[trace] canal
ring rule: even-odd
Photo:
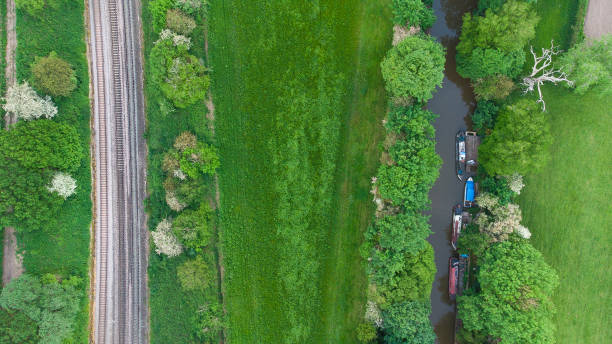
[[[428,104],[428,109],[439,116],[435,122],[437,144],[435,149],[443,161],[439,178],[430,192],[431,208],[429,213],[431,217],[430,222],[433,233],[429,239],[435,251],[435,259],[437,271],[431,295],[432,312],[431,320],[440,344],[449,344],[453,342],[455,304],[448,299],[448,260],[453,252],[450,242],[451,212],[454,205],[462,201],[463,193],[463,185],[455,175],[455,135],[459,129],[467,129],[467,120],[475,105],[473,93],[468,80],[462,78],[456,73],[455,52],[463,14],[473,10],[476,5],[476,0],[434,0],[433,6],[437,19],[429,33],[447,48],[447,58],[445,68],[445,75],[442,88],[438,90]]]

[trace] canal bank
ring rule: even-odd
[[[431,296],[432,313],[430,317],[440,344],[452,344],[454,324],[454,303],[449,300],[448,293],[448,260],[453,252],[450,242],[451,228],[451,212],[454,205],[461,202],[463,194],[463,184],[458,179],[455,172],[455,134],[461,129],[467,128],[467,120],[475,105],[472,89],[468,80],[460,77],[456,72],[455,51],[461,26],[461,20],[464,13],[471,11],[476,7],[477,0],[434,0],[433,7],[437,20],[429,33],[444,45],[447,50],[447,57],[445,67],[445,75],[442,88],[437,91],[427,105],[428,109],[439,116],[434,124],[436,131],[436,151],[443,161],[439,178],[431,190],[429,195],[431,200],[430,222],[433,233],[428,239],[435,251],[435,260],[437,272],[432,289]]]

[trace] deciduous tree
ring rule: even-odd
[[[389,309],[384,312],[385,322],[385,334],[384,339],[386,344],[432,344],[437,340],[429,319],[430,306],[429,301],[411,301],[393,304]]]
[[[4,103],[2,106],[5,111],[13,113],[20,119],[28,121],[42,117],[47,118],[53,118],[57,113],[57,109],[49,96],[42,98],[31,88],[27,82],[23,82],[25,83],[12,85],[7,91],[5,99],[3,98]]]
[[[570,87],[575,87],[577,93],[582,94],[594,86],[599,85],[602,92],[608,94],[612,92],[612,58],[612,35],[607,35],[599,40],[592,42],[585,41],[576,45],[560,58],[560,65],[563,69],[575,83],[575,85],[566,84]]]
[[[69,63],[59,57],[55,52],[51,52],[48,57],[36,57],[35,61],[32,65],[31,69],[35,82],[35,84],[40,90],[53,96],[68,96],[76,87],[77,82],[75,74]]]
[[[207,263],[199,255],[195,259],[191,259],[186,261],[177,268],[177,276],[181,285],[184,290],[204,290],[212,283],[213,275]]]

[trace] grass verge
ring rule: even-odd
[[[375,144],[382,136],[383,129],[378,122],[384,117],[385,99],[378,65],[389,44],[388,3],[341,1],[318,6],[304,1],[273,2],[264,4],[250,1],[221,1],[213,4],[210,11],[211,26],[211,58],[213,69],[213,89],[217,111],[217,134],[220,150],[221,225],[225,268],[225,297],[228,314],[228,341],[237,343],[282,342],[331,342],[354,341],[354,330],[362,309],[366,280],[358,251],[372,212],[368,180],[374,172],[379,151]]]
[[[26,272],[37,275],[45,273],[54,273],[62,276],[75,275],[83,279],[81,309],[77,316],[73,339],[78,343],[88,343],[88,305],[87,290],[89,285],[88,274],[91,214],[92,206],[90,197],[91,189],[90,158],[89,150],[90,136],[89,77],[86,55],[83,2],[70,2],[59,2],[57,8],[46,7],[39,17],[33,18],[18,9],[16,26],[18,45],[16,60],[18,81],[29,80],[31,85],[30,65],[37,56],[47,56],[52,50],[72,65],[78,81],[77,88],[69,97],[61,97],[53,99],[58,108],[58,115],[52,120],[69,124],[77,129],[85,153],[79,169],[73,176],[76,180],[78,185],[76,194],[65,202],[59,214],[56,228],[49,228],[44,232],[25,233],[18,235],[19,248],[25,250],[24,265]]]

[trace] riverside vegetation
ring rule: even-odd
[[[205,105],[210,79],[204,47],[206,24],[207,3],[201,0],[151,0],[143,2],[143,18],[145,65],[145,94],[147,101],[147,126],[146,137],[149,150],[148,179],[149,196],[147,203],[151,233],[152,251],[149,262],[149,277],[152,343],[209,343],[218,342],[224,327],[224,321],[218,286],[216,216],[214,209],[214,174],[220,164]]]
[[[360,342],[367,343],[383,341],[387,343],[434,343],[436,339],[429,317],[430,309],[430,293],[436,271],[433,248],[426,240],[430,233],[428,217],[422,214],[429,205],[428,192],[438,177],[441,160],[435,151],[435,131],[432,125],[435,115],[424,109],[424,102],[431,98],[436,87],[441,86],[445,61],[445,51],[441,44],[424,34],[408,35],[394,38],[394,45],[380,65],[389,97],[389,108],[385,124],[387,133],[381,158],[382,163],[372,181],[374,198],[377,207],[375,220],[366,233],[366,241],[360,250],[366,260],[369,279],[367,308],[362,322],[357,329]],[[398,0],[393,2],[395,15],[396,33],[407,32],[409,26],[426,29],[433,24],[433,13],[426,3],[419,1]],[[419,8],[418,16],[412,16],[414,8]]]
[[[2,225],[16,227],[19,249],[24,251],[23,262],[26,273],[7,285],[0,296],[1,342],[37,343],[88,342],[88,297],[89,228],[91,221],[89,142],[90,137],[89,122],[90,114],[88,94],[89,83],[87,68],[83,12],[83,4],[78,2],[50,1],[33,6],[31,1],[17,1],[17,35],[19,48],[16,56],[17,78],[18,84],[8,90],[3,102],[3,108],[14,113],[20,121],[10,130],[0,132],[1,157],[0,174],[0,203]]]
[[[466,15],[457,57],[461,75],[472,78],[479,105],[472,117],[474,126],[485,138],[480,148],[480,174],[478,178],[483,192],[477,199],[481,211],[475,222],[460,237],[458,245],[460,253],[469,253],[477,270],[471,277],[471,289],[458,299],[458,316],[463,322],[458,336],[462,343],[477,343],[498,341],[540,343],[553,343],[558,337],[575,342],[592,342],[584,336],[604,338],[602,332],[577,330],[586,327],[568,319],[581,308],[573,301],[568,301],[565,290],[599,290],[594,282],[584,277],[583,269],[593,272],[593,264],[585,263],[583,267],[567,268],[565,262],[575,260],[569,255],[579,255],[566,244],[584,240],[583,235],[592,230],[581,231],[581,226],[570,228],[575,212],[557,209],[568,205],[565,194],[573,189],[573,183],[580,185],[584,182],[572,171],[577,165],[559,165],[560,156],[576,154],[568,152],[565,142],[570,141],[574,151],[586,148],[579,138],[585,131],[574,127],[586,122],[576,119],[576,112],[588,117],[597,116],[597,122],[610,120],[602,112],[603,100],[595,101],[592,93],[604,93],[609,91],[611,66],[608,61],[611,43],[608,38],[587,48],[581,41],[582,33],[570,30],[581,30],[583,17],[577,13],[584,10],[584,1],[564,1],[559,4],[568,10],[561,13],[551,9],[552,1],[539,1],[537,5],[528,2],[511,0],[499,2],[480,1],[479,13]],[[562,48],[575,47],[552,61],[567,72],[575,91],[545,85],[543,94],[550,106],[545,113],[533,97],[520,95],[518,77],[527,71],[525,48],[534,39],[537,47],[549,47],[551,38]],[[499,54],[500,59],[487,58],[489,65],[478,63],[474,55],[479,47],[486,56]],[[579,303],[593,305],[601,297],[588,291]],[[555,291],[559,280],[557,272],[544,261],[548,261],[562,273],[565,288]],[[514,202],[520,203],[525,211],[525,223],[531,226],[531,231],[522,225],[521,209]],[[595,201],[572,205],[590,210]],[[554,228],[545,220],[550,214],[554,214]],[[602,184],[595,176],[590,176],[590,181],[596,185]],[[597,307],[589,306],[588,314],[597,314]],[[598,327],[599,319],[596,315],[590,326]],[[596,200],[601,194],[601,190],[591,190]],[[542,201],[556,209],[545,211]],[[600,257],[591,249],[590,260]],[[553,300],[563,311],[556,314]],[[552,187],[560,193],[541,192]],[[578,103],[582,110],[571,111]],[[571,93],[586,94],[581,98]],[[546,17],[538,25],[541,16]],[[521,175],[526,175],[525,184]],[[543,256],[534,246],[542,250]]]

